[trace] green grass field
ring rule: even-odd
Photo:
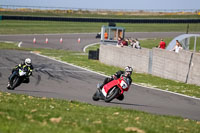
[[[96,33],[100,32],[102,24],[103,25],[108,25],[108,23],[96,23],[76,22],[65,22],[45,21],[23,21],[7,20],[3,20],[1,21],[0,22],[0,34],[38,34],[59,33]],[[116,23],[117,26],[125,28],[126,32],[186,32],[187,28],[187,24],[132,24],[120,23]],[[200,30],[200,24],[190,24],[189,27],[189,32],[199,32]]]
[[[132,132],[139,133],[199,133],[200,129],[200,122],[198,121],[191,120],[178,117],[151,114],[139,111],[124,109],[117,107],[104,107],[92,105],[85,103],[81,103],[74,101],[70,101],[47,98],[43,97],[43,98],[34,97],[30,96],[13,94],[0,92],[0,132],[3,133],[69,133],[115,133],[113,132],[122,133],[128,133]]]

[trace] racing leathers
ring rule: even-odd
[[[129,80],[129,85],[131,85],[132,81],[132,77],[131,79],[130,75],[125,76],[127,75],[125,75],[125,71],[122,71],[120,70],[118,71],[113,75],[110,77],[105,78],[103,84],[98,88],[101,89],[102,89],[104,85],[112,81],[113,80],[115,80],[121,77],[122,76],[124,76],[129,79],[128,82]],[[116,98],[119,100],[123,100],[124,99],[124,95],[123,94],[118,97]],[[129,89],[125,90],[125,91],[129,91],[127,90]]]

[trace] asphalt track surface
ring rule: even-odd
[[[33,95],[31,96],[47,97],[71,100],[75,100],[83,102],[90,103],[95,105],[112,106],[119,106],[125,108],[144,111],[156,114],[179,116],[186,118],[197,120],[200,120],[200,100],[188,97],[154,89],[147,88],[136,85],[132,85],[128,93],[125,93],[125,99],[122,101],[114,100],[110,103],[106,103],[102,101],[96,102],[92,100],[92,96],[96,90],[96,84],[102,82],[105,77],[96,73],[77,67],[51,59],[28,52],[22,51],[4,50],[0,50],[0,91],[24,94]],[[52,36],[52,41],[49,45],[43,43],[41,38],[41,44],[33,44],[32,39],[33,35],[22,35],[0,36],[0,41],[21,41],[23,42],[22,46],[27,47],[39,47],[58,48],[56,49],[64,48],[64,49],[81,51],[87,44],[94,43],[98,42],[98,39],[95,39],[95,34],[66,34],[61,36],[66,39],[62,44],[55,44],[52,42],[60,41],[56,39],[62,35],[37,35],[37,37],[45,38],[47,36]],[[22,61],[29,56],[33,60],[34,70],[33,76],[29,79],[32,81],[28,84],[23,84],[14,90],[12,91],[6,89],[8,79],[7,79],[11,72],[12,67]],[[75,37],[70,41],[74,41],[74,44],[69,45],[64,42],[68,40],[69,41],[68,37]],[[82,42],[79,44],[75,44],[77,37],[82,37]],[[30,36],[31,41],[27,40]],[[83,36],[85,36],[86,40]]]

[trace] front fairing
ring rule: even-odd
[[[103,86],[102,91],[103,95],[106,96],[109,90],[114,87],[118,87],[121,91],[120,90],[120,94],[123,94],[123,92],[128,90],[129,87],[131,82],[130,79],[122,75],[119,79],[115,80],[112,80],[112,81],[108,83]]]
[[[109,90],[115,86],[119,85],[118,84],[118,80],[112,80],[112,81],[104,85],[102,89],[102,94],[103,92],[104,96],[106,96]]]
[[[20,76],[25,76],[26,75],[26,71],[22,70],[24,69],[19,69],[19,76],[22,77]]]
[[[129,88],[131,84],[130,85],[131,81],[130,78],[124,77],[126,76],[121,76],[120,81],[120,86],[123,91],[127,91]]]
[[[131,82],[130,78],[128,78],[124,76],[123,77],[124,82],[127,84],[128,88],[129,87]]]

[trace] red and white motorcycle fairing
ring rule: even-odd
[[[120,98],[118,97],[124,93],[124,91],[128,91],[128,90],[130,86],[130,79],[124,76],[121,76],[119,79],[113,80],[108,83],[104,85],[102,89],[98,89],[93,96],[93,100],[96,101],[101,100],[99,99],[106,101],[104,102],[109,102],[113,100],[115,98]]]
[[[126,80],[125,82],[124,77],[122,77],[116,80],[114,80],[104,85],[102,89],[102,92],[105,97],[107,96],[107,94],[111,88],[112,89],[114,86],[118,86],[121,91],[120,91],[119,95],[120,95],[124,93],[124,91],[128,91],[130,84],[129,86],[127,82],[126,84]]]

